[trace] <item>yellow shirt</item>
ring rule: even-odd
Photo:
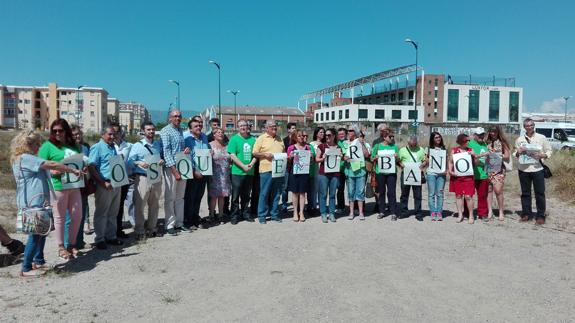
[[[284,153],[284,145],[282,140],[277,136],[274,138],[266,133],[264,133],[257,138],[254,145],[253,149],[253,153]],[[271,172],[272,163],[269,159],[260,159],[259,170],[260,173]]]

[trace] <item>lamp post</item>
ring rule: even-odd
[[[80,126],[79,120],[80,118],[80,100],[79,96],[80,90],[86,85],[81,85],[77,87],[76,96],[76,112],[75,117],[76,125]]]
[[[236,97],[240,90],[229,90],[226,92],[233,94],[234,96],[234,113],[236,120],[236,124],[238,120],[237,109],[237,104]]]
[[[181,109],[180,102],[180,83],[177,81],[173,80],[169,80],[169,82],[174,83],[177,87],[177,98],[176,102],[178,110],[179,109]]]
[[[414,110],[415,110],[414,122],[413,124],[416,132],[417,134],[417,83],[418,69],[417,71],[418,65],[418,44],[414,41],[409,38],[405,38],[405,42],[410,43],[414,46],[415,50],[415,80],[414,101]],[[422,88],[423,86],[423,81],[422,83]]]
[[[566,96],[562,98],[565,100],[565,114],[564,121],[566,124],[567,120],[567,107],[568,99],[569,99],[573,96]]]
[[[222,119],[221,110],[221,66],[220,64],[213,60],[209,60],[208,64],[213,64],[217,67],[218,71],[218,112],[220,120],[220,122],[222,122],[221,119]]]

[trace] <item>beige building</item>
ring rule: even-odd
[[[8,86],[0,85],[0,126],[9,128],[32,129],[46,130],[54,120],[61,117],[65,119],[72,124],[79,124],[87,132],[99,132],[107,121],[107,108],[108,92],[102,88],[87,87],[75,88],[58,87],[56,83],[51,83],[46,87],[24,86]]]
[[[119,113],[120,111],[119,122],[120,124],[127,132],[132,133],[138,132],[140,129],[142,124],[150,120],[150,116],[148,110],[143,104],[135,102],[123,102],[119,104]]]
[[[113,122],[118,122],[119,114],[119,107],[120,103],[118,99],[114,98],[108,98],[107,103],[107,119],[108,123]]]

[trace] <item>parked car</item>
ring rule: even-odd
[[[535,131],[540,134],[544,135],[549,141],[553,149],[558,150],[575,150],[575,124],[568,123],[550,122],[535,122]]]

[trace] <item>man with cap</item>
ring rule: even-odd
[[[488,206],[487,201],[489,186],[489,178],[485,168],[486,164],[486,160],[489,153],[488,145],[485,141],[485,129],[482,127],[478,127],[473,130],[473,139],[469,141],[468,147],[471,148],[478,157],[477,162],[474,166],[474,173],[475,187],[477,194],[477,215],[479,219],[487,219],[488,213]],[[466,208],[465,214],[469,213]],[[473,216],[472,214],[468,216]]]

